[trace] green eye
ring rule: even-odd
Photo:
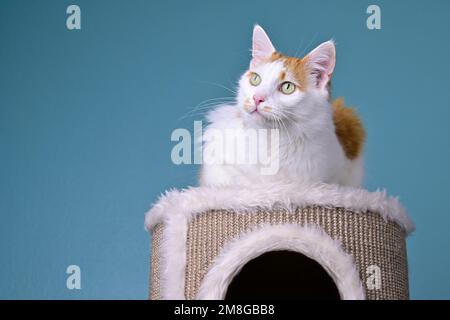
[[[291,82],[287,82],[289,81],[282,83],[282,85],[280,87],[280,91],[285,94],[287,95],[291,94],[295,91],[296,87],[296,85]]]
[[[261,77],[256,73],[252,73],[250,77],[250,84],[254,86],[258,86],[261,82]]]

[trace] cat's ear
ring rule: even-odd
[[[336,53],[334,41],[330,40],[321,44],[309,53],[306,58],[309,71],[312,77],[315,82],[317,88],[321,89],[325,89],[330,80],[335,67],[336,59]]]
[[[252,45],[252,59],[250,65],[252,68],[264,60],[268,58],[276,51],[270,39],[264,30],[259,25],[255,25],[253,30]]]

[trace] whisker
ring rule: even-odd
[[[214,99],[206,100],[202,102],[197,105],[196,106],[196,107],[200,107],[206,104],[214,103],[229,102],[233,102],[236,100],[233,98],[229,98],[231,99]]]
[[[192,109],[192,111],[201,110],[207,109],[212,106],[217,106],[231,103],[234,101],[216,101],[214,102],[204,103],[204,104],[197,106],[196,107]]]
[[[191,110],[190,110],[184,115],[179,118],[178,117],[178,121],[182,120],[186,118],[191,117],[198,115],[202,115],[202,116],[208,112],[206,111],[212,110],[214,107],[222,105],[226,103],[236,102],[234,98],[230,99],[216,98],[212,98],[214,99],[207,99],[210,100],[216,100],[214,101],[209,101],[209,102],[206,100],[196,106]]]
[[[293,146],[291,138],[288,130],[286,125],[285,124],[281,118],[280,121],[281,123],[285,129],[286,133],[288,137],[290,147],[291,146]]]
[[[234,94],[238,94],[237,93],[236,91],[225,86],[221,84],[213,82],[201,80],[199,80],[199,82],[208,84],[216,86],[224,89]]]
[[[301,120],[305,120],[305,118],[300,115],[289,110],[284,109],[282,112],[278,113],[276,112],[278,111],[274,111],[275,114],[281,118],[285,118],[285,119],[289,120],[291,119],[285,116],[287,115],[292,116],[294,118]]]
[[[200,102],[200,103],[193,107],[192,111],[188,111],[191,112],[193,112],[197,110],[204,109],[204,107],[208,107],[212,105],[218,105],[220,104],[234,102],[235,100],[235,98],[231,97],[223,97],[219,98],[216,98],[208,99],[204,101]]]

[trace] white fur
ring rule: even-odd
[[[334,240],[321,229],[316,227],[287,225],[264,225],[255,230],[250,231],[236,239],[226,244],[214,261],[213,265],[203,279],[196,298],[200,300],[219,300],[224,299],[231,281],[249,261],[267,252],[282,250],[294,251],[303,254],[319,263],[331,277],[334,281],[343,300],[365,300],[364,290],[355,264],[351,255],[347,254],[342,248],[340,242]]]
[[[200,175],[200,184],[209,186],[244,185],[272,182],[321,182],[355,186],[361,186],[363,175],[363,163],[362,156],[353,161],[347,158],[337,138],[332,117],[332,110],[328,97],[328,92],[325,87],[334,68],[335,62],[334,42],[329,41],[321,45],[310,53],[310,79],[308,86],[298,83],[293,74],[286,70],[282,61],[267,62],[264,58],[269,57],[275,50],[267,35],[260,26],[255,26],[253,38],[253,57],[249,70],[240,79],[236,105],[221,105],[207,115],[209,125],[205,131],[206,140],[213,130],[245,129],[278,129],[280,134],[279,153],[271,159],[277,161],[280,169],[273,175],[261,175],[261,164],[247,164],[231,163],[219,164],[203,163]],[[212,141],[204,142],[204,150],[215,149],[223,149],[222,154],[230,154],[237,146],[232,144],[222,146],[222,141]],[[295,92],[287,95],[280,92],[280,85],[285,81],[289,81],[297,85]],[[250,85],[248,72],[254,72],[260,75],[262,82],[257,86]],[[253,95],[265,96],[265,101],[257,106],[253,101]],[[245,140],[244,132],[239,130],[237,140]],[[286,77],[282,82],[279,78],[281,72],[286,72]]]
[[[184,300],[185,275],[186,261],[186,244],[188,220],[186,216],[178,214],[175,211],[172,218],[165,221],[163,234],[160,246],[161,253],[160,256],[160,287],[162,299],[180,300]]]
[[[414,225],[399,202],[397,198],[387,197],[385,191],[370,192],[360,189],[335,185],[320,184],[308,185],[278,183],[257,185],[246,188],[237,186],[219,187],[204,187],[190,188],[182,191],[174,190],[166,192],[145,216],[145,229],[150,230],[158,224],[163,223],[164,227],[163,240],[161,246],[161,291],[163,299],[184,299],[184,289],[186,258],[186,241],[188,224],[196,215],[211,209],[225,209],[232,210],[238,214],[245,214],[261,208],[269,209],[278,208],[284,208],[293,213],[295,208],[315,205],[329,207],[342,207],[357,213],[371,212],[380,214],[385,220],[394,221],[402,227],[408,234],[414,230]]]
[[[215,187],[191,187],[182,191],[174,190],[166,192],[147,213],[145,219],[145,227],[149,230],[159,223],[165,223],[175,218],[184,217],[188,222],[197,214],[213,209],[220,209],[233,210],[239,213],[251,212],[259,208],[271,209],[276,208],[284,208],[292,212],[295,208],[309,206],[342,207],[356,213],[363,213],[372,212],[377,213],[386,220],[396,222],[408,233],[414,232],[414,225],[396,197],[388,197],[385,190],[371,192],[358,188],[319,183],[314,184],[274,183],[250,186],[243,188],[239,186]]]

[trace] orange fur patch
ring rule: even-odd
[[[333,114],[333,119],[338,139],[347,157],[352,160],[358,157],[362,152],[366,134],[361,120],[354,109],[345,106],[343,98],[338,98],[332,102]]]
[[[273,62],[278,60],[282,61],[286,69],[291,72],[294,77],[297,81],[300,86],[300,90],[306,87],[308,83],[308,72],[306,64],[307,64],[307,58],[299,58],[287,56],[282,54],[278,52],[274,52],[270,58],[269,61]]]
[[[362,153],[366,134],[361,120],[354,109],[345,106],[343,98],[338,98],[332,102],[333,114],[333,119],[337,137],[347,157],[352,160],[356,158]],[[274,52],[267,62],[273,62],[278,60],[282,61],[287,71],[291,72],[300,86],[300,90],[308,86],[308,73],[309,73],[307,65],[309,57],[299,58],[287,56],[279,52]],[[331,97],[331,80],[326,86]],[[280,75],[280,80],[283,80],[286,75],[283,71]]]

